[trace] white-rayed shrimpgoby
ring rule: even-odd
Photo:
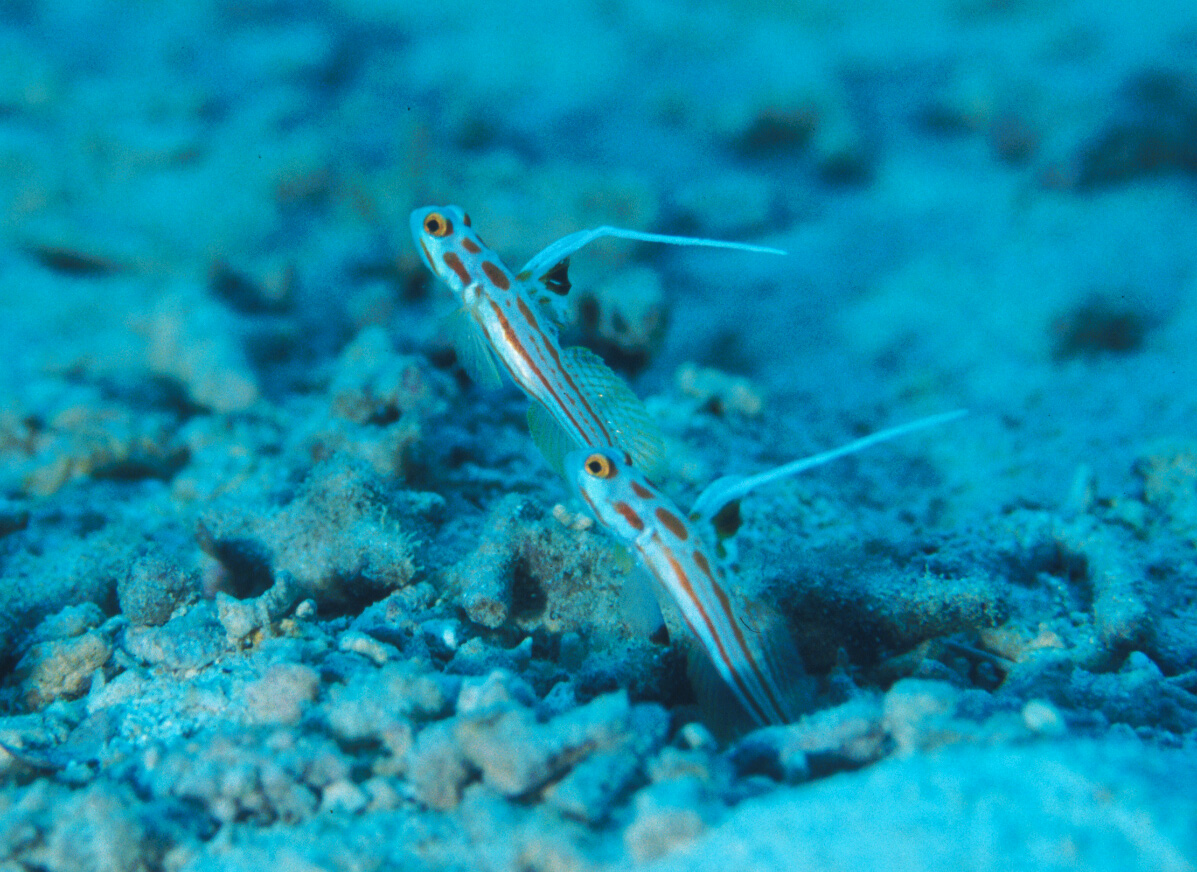
[[[461,362],[474,379],[486,385],[497,385],[500,365],[532,401],[528,419],[538,445],[550,447],[545,456],[562,456],[573,448],[613,446],[629,453],[638,467],[651,474],[663,454],[662,440],[652,419],[625,382],[587,348],[560,348],[554,314],[561,296],[569,291],[568,262],[570,255],[599,237],[612,237],[677,245],[719,247],[755,252],[785,254],[777,249],[740,243],[655,234],[605,226],[570,234],[545,247],[517,273],[511,272],[474,232],[468,215],[457,205],[415,209],[410,218],[411,231],[425,265],[451,289],[461,306],[448,325]]]
[[[711,522],[725,505],[741,498],[755,488],[890,439],[962,416],[963,410],[927,417],[869,435],[840,447],[749,477],[727,477],[717,480],[700,495],[687,516],[634,466],[627,453],[611,447],[571,452],[563,462],[566,480],[597,520],[614,538],[634,552],[653,581],[657,598],[672,604],[722,681],[757,725],[790,723],[798,714],[795,690],[803,679],[801,663],[785,627],[764,627],[731,593],[716,561]]]

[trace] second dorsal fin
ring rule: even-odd
[[[610,431],[614,445],[631,455],[633,464],[650,479],[659,475],[664,458],[664,443],[660,431],[643,404],[623,379],[610,369],[598,356],[588,349],[579,346],[566,349],[563,353],[563,362],[589,403]]]

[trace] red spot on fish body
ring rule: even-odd
[[[489,261],[482,261],[482,267],[483,271],[493,284],[501,290],[508,290],[511,284],[509,279],[501,267]]]
[[[527,306],[523,300],[517,298],[517,307],[533,329],[540,330],[539,325],[532,310]]]
[[[681,519],[663,507],[658,507],[655,511],[656,518],[679,540],[684,541],[689,538],[689,531]]]
[[[454,252],[447,252],[442,255],[443,261],[457,276],[463,285],[467,286],[471,284],[472,280],[468,271],[461,259]]]
[[[612,504],[613,509],[620,514],[635,530],[640,531],[644,529],[644,522],[627,503],[620,501]]]

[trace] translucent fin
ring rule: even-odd
[[[467,309],[461,307],[443,318],[442,324],[444,332],[453,344],[459,362],[473,381],[480,386],[490,389],[498,388],[502,383],[501,375],[492,350],[485,336]]]
[[[702,492],[696,500],[690,513],[691,519],[709,521],[727,504],[744,496],[758,487],[802,472],[811,468],[906,434],[927,428],[959,418],[967,414],[964,409],[926,417],[874,433],[833,449],[803,458],[752,476],[727,476],[717,479]]]
[[[664,456],[663,438],[647,410],[628,385],[595,354],[585,347],[573,347],[563,351],[563,360],[566,367],[597,414],[611,431],[615,446],[629,453],[635,466],[650,479],[659,473]]]
[[[738,597],[737,609],[745,634],[747,645],[772,683],[785,723],[792,723],[814,707],[816,685],[813,679],[807,675],[792,635],[780,613],[755,601],[747,602]],[[688,652],[688,672],[704,721],[716,737],[724,741],[730,740],[763,726],[744,705],[698,645]]]
[[[739,738],[760,726],[718,672],[713,664],[697,644],[692,643],[687,652],[687,674],[694,692],[702,721],[720,742],[727,743]]]
[[[785,255],[785,251],[769,247],[736,242],[649,233],[607,226],[603,226],[595,229],[579,231],[557,240],[532,257],[519,273],[521,277],[527,276],[539,284],[573,253],[595,240],[604,237],[610,237],[683,246],[697,246],[721,248],[752,252]]]
[[[563,474],[565,456],[570,452],[580,447],[567,431],[563,429],[545,408],[540,403],[534,402],[528,408],[527,417],[530,433],[534,443],[551,468],[559,474]]]
[[[653,581],[641,567],[631,567],[624,581],[621,593],[620,609],[622,617],[635,634],[643,638],[651,638],[661,631],[664,621],[659,602],[653,590]],[[628,549],[623,549],[626,555]]]
[[[569,258],[564,258],[533,282],[529,282],[527,286],[532,297],[556,327],[562,327],[570,321],[567,295],[572,286],[568,274]],[[518,277],[527,282],[531,275],[522,272]]]
[[[627,547],[617,547],[613,553],[613,562],[616,569],[625,574],[641,569],[641,565],[631,549]]]
[[[568,277],[569,258],[566,257],[537,278],[537,282],[544,290],[557,296],[566,296],[573,285]]]
[[[815,682],[807,673],[789,626],[781,612],[757,600],[737,596],[737,606],[750,648],[761,659],[768,674],[773,676],[780,692],[779,702],[787,722],[792,722],[814,707]]]

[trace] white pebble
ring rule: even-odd
[[[1052,737],[1062,736],[1068,729],[1059,711],[1049,702],[1037,699],[1027,702],[1022,710],[1023,721],[1027,728],[1035,734]]]

